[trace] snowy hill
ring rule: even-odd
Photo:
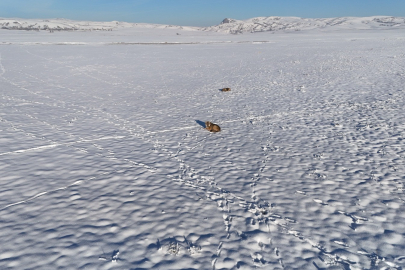
[[[211,31],[231,33],[235,34],[247,32],[253,32],[276,31],[285,30],[298,31],[325,28],[346,29],[378,29],[401,28],[405,28],[405,18],[401,17],[389,17],[385,16],[365,17],[350,17],[328,18],[315,19],[292,17],[276,17],[258,17],[245,20],[238,20],[227,18],[223,20],[221,24],[214,26],[204,28],[205,31]]]
[[[63,19],[49,19],[45,20],[39,19],[0,19],[0,28],[12,30],[30,30],[69,31],[89,31],[93,30],[104,31],[110,31],[125,28],[145,28],[168,29],[195,31],[209,31],[236,34],[248,32],[285,31],[297,31],[328,28],[329,29],[378,29],[405,28],[405,17],[399,17],[380,16],[368,17],[354,17],[320,18],[278,17],[273,16],[271,17],[258,17],[245,20],[238,20],[226,18],[218,25],[207,27],[195,27],[157,24],[119,22],[118,21],[106,22],[78,21]]]
[[[10,19],[0,18],[0,29],[19,30],[32,30],[69,31],[73,31],[77,30],[82,31],[92,31],[90,30],[108,31],[125,28],[135,28],[139,27],[148,28],[153,28],[164,29],[164,28],[184,30],[196,30],[199,28],[193,27],[188,27],[156,24],[134,23],[121,22],[117,21],[105,22],[83,21],[78,21],[63,19],[48,19],[44,20],[40,19]]]

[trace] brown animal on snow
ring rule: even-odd
[[[205,121],[206,128],[208,131],[213,132],[217,132],[221,131],[221,128],[219,126],[208,121],[206,123]]]
[[[223,92],[230,91],[231,91],[231,88],[224,88],[220,90]]]

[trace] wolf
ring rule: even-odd
[[[205,122],[206,128],[207,130],[211,132],[217,132],[221,131],[221,129],[217,124],[213,124],[212,122],[207,121]]]

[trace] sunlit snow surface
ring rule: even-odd
[[[403,269],[405,265],[405,108],[405,30],[357,30],[262,33],[237,35],[173,29],[139,28],[102,32],[35,32],[0,30],[0,269],[358,269]],[[205,120],[221,125],[221,133],[210,133],[202,127]],[[230,86],[231,92],[218,91]]]

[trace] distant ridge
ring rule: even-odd
[[[178,29],[195,31],[200,29],[197,27],[193,27],[169,25],[156,24],[136,23],[131,23],[115,21],[107,22],[85,21],[77,21],[65,19],[20,19],[0,18],[0,29],[17,30],[25,30],[38,31],[42,30],[53,31],[110,31],[118,29],[127,28],[135,28],[139,27],[148,28],[154,28],[163,29],[167,28],[172,29]]]
[[[368,17],[349,17],[327,18],[315,18],[281,17],[273,16],[271,17],[258,17],[245,20],[239,20],[226,18],[218,25],[207,27],[195,27],[157,24],[135,23],[120,22],[116,21],[108,22],[78,21],[63,19],[10,19],[0,18],[0,29],[16,30],[53,31],[110,31],[125,28],[145,28],[168,29],[174,29],[190,31],[209,31],[236,34],[261,32],[288,31],[300,31],[318,29],[334,29],[338,30],[349,29],[389,29],[398,28],[405,29],[405,17],[378,16]]]
[[[316,19],[310,18],[288,17],[274,17],[258,17],[245,20],[237,20],[229,18],[225,18],[219,25],[203,28],[202,30],[206,31],[225,32],[225,33],[238,34],[249,32],[283,31],[299,31],[325,28],[346,29],[378,29],[405,28],[405,17],[374,16],[372,17],[349,17],[327,18],[322,18]]]

